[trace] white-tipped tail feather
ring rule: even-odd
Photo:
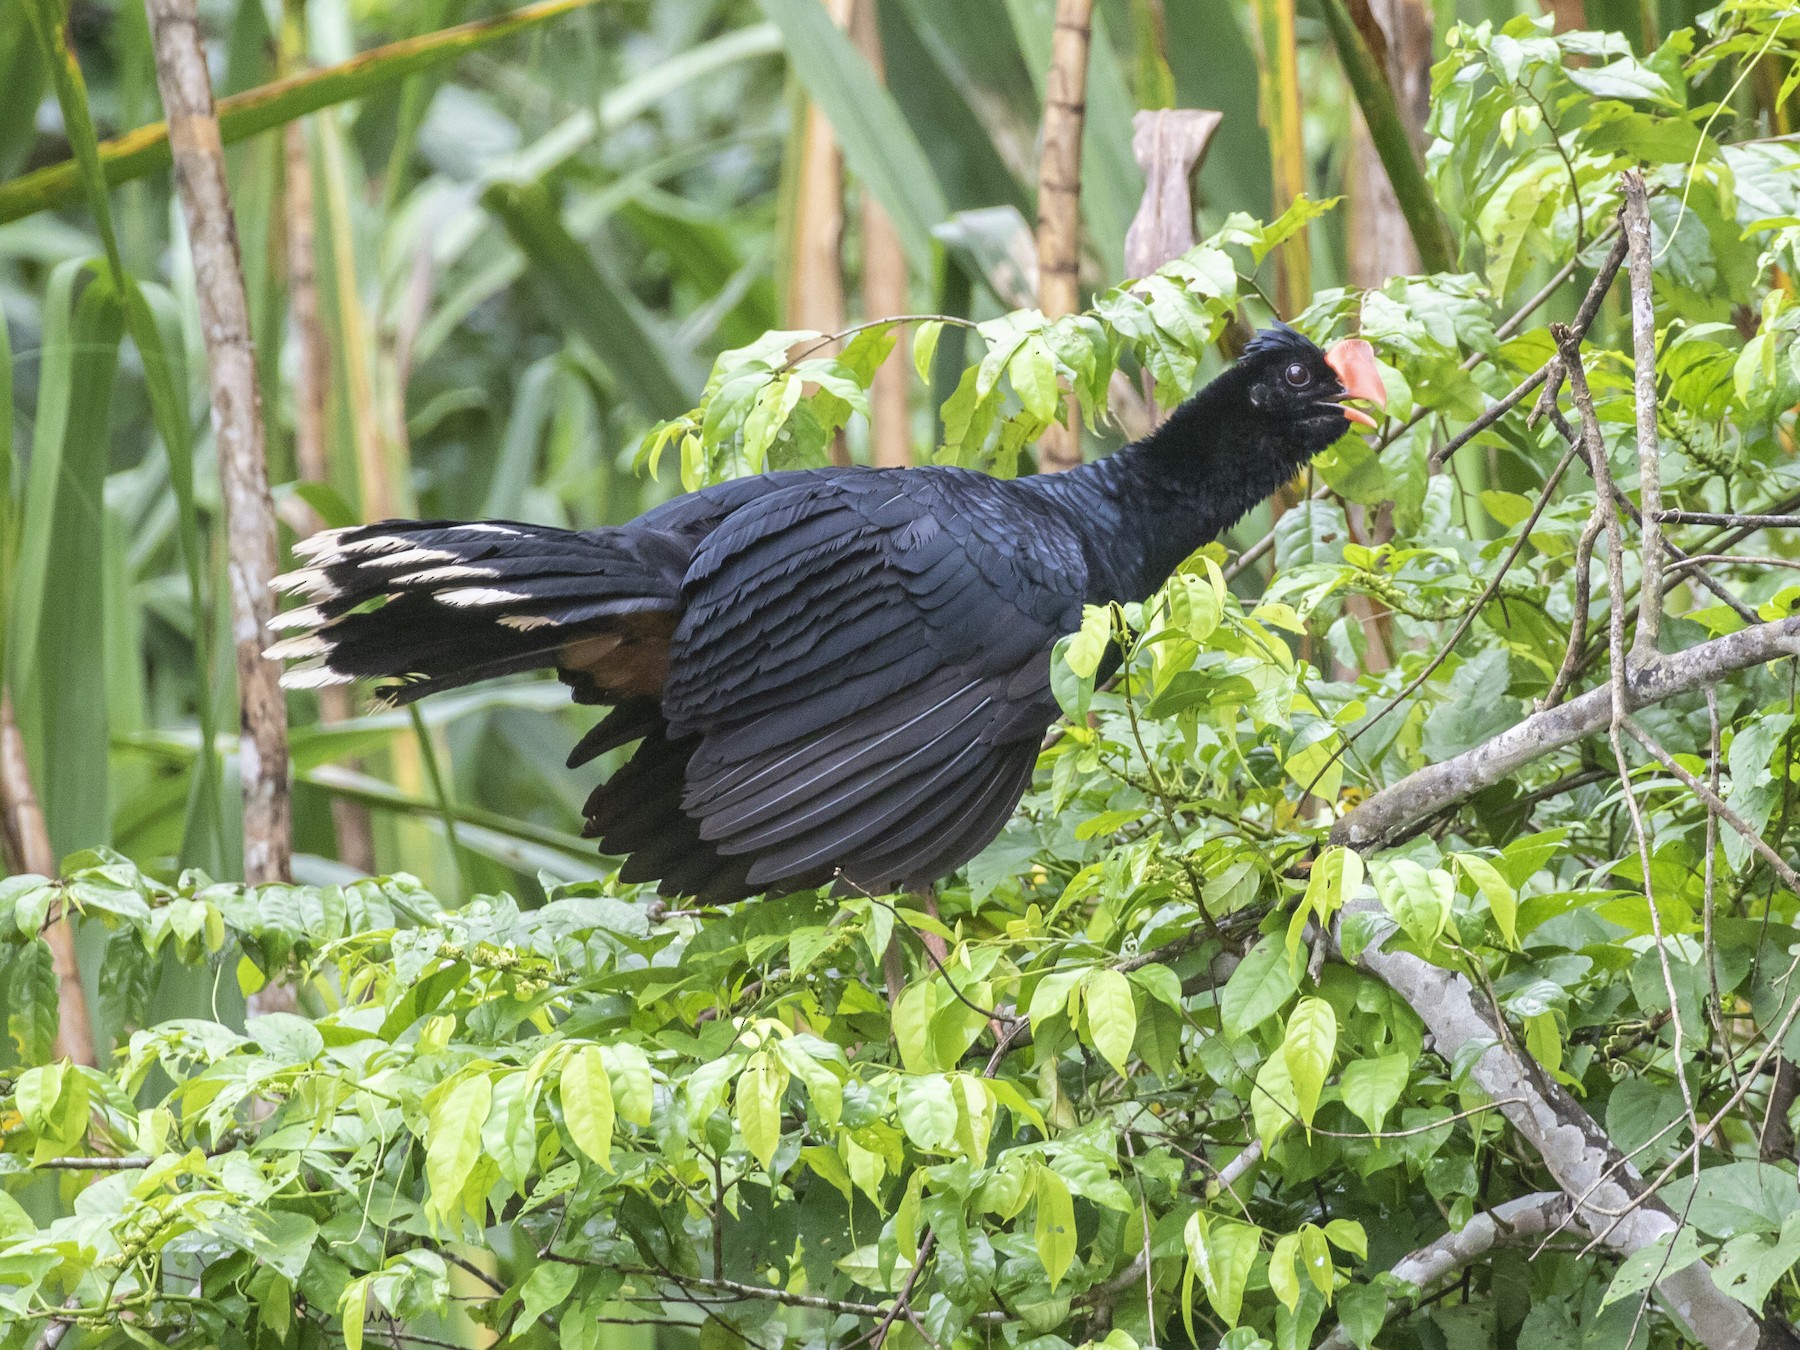
[[[277,641],[262,653],[267,659],[275,661],[294,661],[327,656],[330,651],[330,642],[313,632]]]
[[[329,580],[323,566],[311,566],[277,576],[271,584],[273,589],[282,594],[299,594],[313,600],[328,599],[339,593],[339,588]]]
[[[316,606],[311,605],[276,614],[269,622],[269,629],[277,632],[318,628],[324,624],[325,618],[321,610]]]
[[[464,587],[437,592],[434,597],[438,602],[459,608],[496,606],[530,601],[531,597],[523,592],[483,587]]]
[[[281,686],[291,689],[317,688],[331,685],[351,683],[354,677],[331,668],[322,659],[304,663],[289,669],[281,677]]]

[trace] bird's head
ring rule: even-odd
[[[1339,342],[1326,351],[1287,325],[1278,323],[1257,333],[1237,361],[1181,406],[1145,444],[1151,459],[1179,476],[1245,507],[1273,490],[1357,424],[1374,427],[1374,420],[1358,403],[1384,404],[1385,392],[1370,344],[1357,338]]]
[[[1242,397],[1292,448],[1296,458],[1303,463],[1338,440],[1355,423],[1374,428],[1375,420],[1355,403],[1385,404],[1385,392],[1369,342],[1358,339],[1342,340],[1326,351],[1287,325],[1278,323],[1257,333],[1246,347],[1232,374]]]

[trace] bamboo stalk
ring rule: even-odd
[[[327,107],[357,99],[400,79],[592,3],[596,0],[543,0],[510,13],[378,47],[339,64],[286,78],[220,100],[217,106],[218,134],[223,144],[232,144]],[[0,184],[0,224],[75,201],[83,192],[80,169],[71,159]],[[171,165],[168,124],[158,121],[99,144],[100,167],[109,186],[152,175]]]
[[[330,477],[327,433],[330,357],[320,319],[317,291],[315,213],[312,174],[305,123],[297,119],[284,127],[285,174],[284,197],[289,318],[296,359],[293,395],[296,473],[302,482],[329,483]],[[331,806],[338,860],[364,873],[374,873],[376,864],[372,823],[365,805],[334,796]],[[286,0],[282,41],[283,63],[299,63],[305,56],[304,0]],[[348,721],[356,714],[350,687],[329,684],[317,690],[321,723],[331,725]],[[325,523],[305,502],[299,502],[305,534],[324,528]]]
[[[277,665],[262,657],[274,597],[270,585],[276,570],[276,525],[264,458],[262,406],[234,215],[227,186],[222,145],[194,0],[145,0],[152,32],[158,86],[168,117],[171,151],[194,265],[196,289],[208,359],[212,413],[229,545],[227,564],[241,706],[240,766],[244,797],[244,864],[247,883],[284,882],[290,875],[291,831],[285,706]]]
[[[0,688],[0,825],[0,837],[7,846],[9,871],[55,877],[59,864],[49,837],[47,823],[33,785],[23,739],[17,724],[10,691]],[[58,989],[58,1030],[54,1051],[55,1057],[90,1066],[96,1064],[93,1033],[70,923],[61,913],[42,933],[51,950]]]
[[[842,277],[841,249],[844,224],[842,156],[823,109],[808,99],[802,116],[787,240],[785,311],[789,327],[825,333],[840,331],[844,326],[845,301]],[[853,0],[825,0],[827,12],[839,28],[849,25]],[[828,447],[832,463],[843,465],[850,463],[847,443],[840,431]]]
[[[910,309],[906,259],[898,229],[875,197],[865,186],[862,195],[862,306],[864,320],[906,313]],[[907,332],[903,325],[897,332],[896,348],[876,371],[870,390],[872,462],[879,467],[904,467],[912,462],[912,446],[907,369]],[[853,41],[884,83],[886,72],[875,0],[856,0],[851,23]]]
[[[1080,309],[1079,276],[1081,161],[1093,0],[1057,0],[1050,66],[1048,70],[1038,182],[1037,253],[1039,276],[1039,308],[1053,319]],[[1040,470],[1053,473],[1081,465],[1078,416],[1071,406],[1064,424],[1052,424],[1037,444]]]
[[[1455,264],[1455,246],[1438,208],[1399,108],[1387,73],[1356,25],[1343,0],[1320,0],[1321,11],[1369,132],[1390,181],[1425,270],[1434,272],[1451,270]]]
[[[1307,182],[1295,28],[1295,0],[1255,0],[1260,113],[1270,144],[1276,213],[1281,211],[1306,192]],[[1302,229],[1282,244],[1277,252],[1277,303],[1286,318],[1297,314],[1312,298],[1308,233]]]

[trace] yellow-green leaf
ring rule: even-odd
[[[1291,1312],[1296,1308],[1300,1297],[1300,1288],[1297,1270],[1300,1240],[1298,1234],[1284,1234],[1275,1243],[1270,1257],[1268,1276],[1271,1290],[1282,1304]]]
[[[615,1110],[610,1080],[600,1048],[592,1045],[578,1048],[569,1056],[562,1069],[560,1091],[565,1125],[573,1142],[587,1156],[607,1171],[613,1170],[610,1158]]]
[[[753,1058],[748,1069],[738,1083],[736,1097],[737,1123],[745,1145],[766,1170],[771,1165],[781,1138],[781,1098],[786,1086],[787,1072],[773,1065],[766,1055],[759,1054]]]
[[[1130,983],[1124,974],[1111,969],[1101,969],[1093,972],[1085,982],[1084,1001],[1090,1038],[1095,1048],[1122,1077],[1126,1076],[1131,1048],[1136,1036],[1138,1019]]]
[[[1310,1126],[1334,1054],[1337,1031],[1336,1015],[1330,1003],[1318,996],[1300,999],[1290,1017],[1282,1048],[1282,1054],[1293,1086],[1298,1112],[1303,1122]]]
[[[1075,1252],[1075,1226],[1071,1196],[1065,1182],[1048,1167],[1040,1166],[1037,1171],[1034,1237],[1036,1247],[1053,1292],[1072,1264]]]
[[[1508,946],[1516,949],[1518,945],[1516,927],[1518,905],[1516,890],[1488,859],[1473,854],[1457,854],[1452,856],[1455,864],[1479,890],[1487,901],[1496,925]]]
[[[618,1116],[635,1125],[648,1126],[651,1122],[654,1099],[653,1081],[648,1058],[639,1047],[627,1043],[602,1047],[601,1052],[609,1077],[613,1103]]]
[[[485,1073],[474,1073],[459,1082],[438,1099],[428,1119],[426,1169],[430,1190],[428,1210],[440,1222],[447,1222],[457,1209],[464,1188],[481,1154],[481,1132],[490,1110],[493,1084]]]

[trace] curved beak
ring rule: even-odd
[[[1386,401],[1385,388],[1380,377],[1371,345],[1362,339],[1346,339],[1335,344],[1326,354],[1326,362],[1338,377],[1345,390],[1345,398],[1362,400],[1383,407]],[[1358,408],[1343,406],[1342,411],[1351,421],[1375,428],[1376,422],[1370,415]]]

